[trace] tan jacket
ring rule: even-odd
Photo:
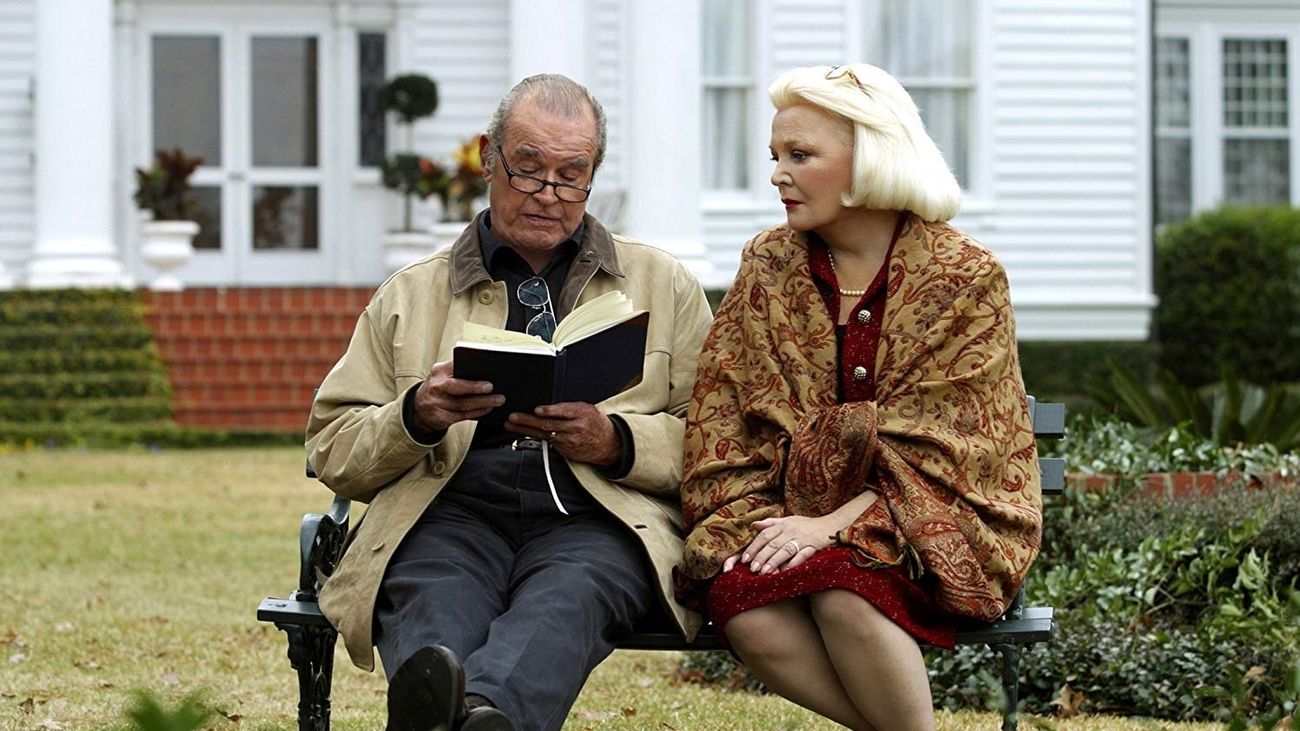
[[[307,431],[308,456],[321,481],[341,496],[369,503],[369,508],[353,530],[343,559],[322,590],[320,608],[340,633],[355,665],[373,671],[372,620],[378,589],[388,563],[402,539],[460,465],[471,443],[475,421],[457,423],[433,448],[417,443],[403,426],[401,408],[404,391],[423,380],[434,363],[449,360],[465,321],[504,327],[509,307],[504,283],[492,281],[483,265],[475,221],[452,246],[406,266],[382,285],[360,317],[348,349],[319,387]],[[583,242],[571,268],[589,277],[584,286],[567,285],[559,313],[611,290],[625,291],[636,307],[650,310],[643,380],[635,387],[598,405],[603,412],[620,414],[631,430],[635,450],[632,468],[624,478],[612,482],[588,464],[572,463],[572,471],[589,493],[639,537],[659,579],[661,604],[670,611],[685,636],[694,637],[702,618],[672,601],[671,571],[682,555],[682,522],[677,498],[682,472],[683,418],[692,390],[697,358],[712,316],[699,283],[678,261],[658,249],[611,234],[588,215]]]

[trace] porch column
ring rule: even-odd
[[[79,287],[125,287],[131,285],[113,241],[111,208],[113,172],[112,128],[113,110],[112,0],[42,0],[36,4],[35,169],[35,247],[27,272],[27,285],[34,288]]]
[[[628,189],[626,228],[628,235],[670,252],[685,263],[700,280],[710,280],[713,268],[703,242],[703,221],[701,205],[701,128],[700,9],[695,0],[661,0],[661,2],[630,2],[629,44]]]
[[[572,0],[511,0],[509,22],[511,86],[528,76],[539,73],[555,73],[564,75],[583,85],[590,86],[591,77],[587,68],[587,56],[588,40],[585,3]]]

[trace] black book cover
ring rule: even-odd
[[[459,379],[491,381],[495,393],[504,394],[507,402],[483,417],[479,421],[503,421],[513,412],[531,413],[537,406],[561,402],[579,402],[598,403],[636,385],[642,377],[649,313],[641,312],[632,317],[563,346],[555,353],[530,352],[460,343],[453,350],[453,376]]]

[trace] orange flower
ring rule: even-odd
[[[458,166],[458,173],[463,174],[467,173],[476,175],[481,174],[482,166],[478,141],[476,136],[463,143],[454,151],[453,156]]]

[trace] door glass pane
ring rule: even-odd
[[[316,186],[253,186],[252,216],[254,228],[254,250],[281,249],[314,250],[319,249],[319,228],[318,191]]]
[[[380,104],[379,93],[386,79],[386,37],[384,33],[363,32],[358,34],[359,121],[359,165],[363,167],[378,167],[386,155],[386,127],[385,112]]]
[[[188,155],[201,157],[206,165],[219,167],[222,163],[221,134],[221,82],[220,39],[215,36],[160,36],[151,38],[152,62],[152,150],[178,148]]]
[[[1155,219],[1157,224],[1166,224],[1178,222],[1190,216],[1191,212],[1191,140],[1187,138],[1162,137],[1156,140],[1155,163],[1156,184]]]
[[[222,219],[221,192],[220,186],[196,186],[192,189],[199,210],[194,218],[201,228],[193,242],[194,249],[215,251],[222,249],[222,236],[221,223]]]
[[[257,166],[288,167],[315,167],[318,160],[317,80],[318,76],[317,39],[313,37],[253,37],[251,46],[252,62],[251,85],[252,113],[251,117],[253,164]]]
[[[1224,170],[1225,202],[1247,205],[1284,204],[1290,200],[1289,159],[1289,139],[1227,139],[1224,144]]]

